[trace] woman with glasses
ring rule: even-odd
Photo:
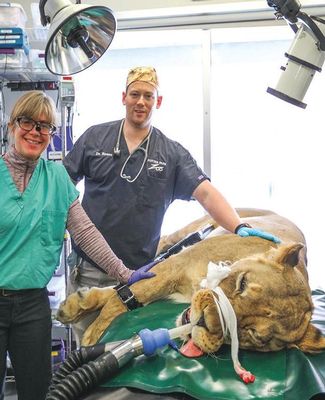
[[[55,108],[52,100],[41,91],[31,91],[21,97],[14,106],[8,123],[12,144],[7,153],[0,157],[0,208],[1,212],[0,223],[0,389],[4,382],[6,371],[6,356],[8,351],[14,371],[18,396],[19,400],[44,400],[51,377],[51,314],[46,287],[60,261],[60,256],[66,227],[74,240],[97,265],[120,282],[131,284],[141,279],[153,276],[152,272],[147,272],[150,266],[145,266],[139,271],[130,271],[116,256],[85,213],[78,200],[78,193],[62,165],[54,162],[45,160],[40,156],[50,143],[51,137],[55,132]]]

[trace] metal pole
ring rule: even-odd
[[[202,56],[203,86],[203,146],[204,170],[211,179],[211,33],[209,29],[203,32]]]
[[[3,155],[5,153],[6,149],[6,140],[4,128],[5,123],[4,122],[4,110],[3,91],[3,87],[4,85],[2,81],[0,81],[0,135],[1,151],[1,155]]]
[[[72,107],[74,103],[74,86],[71,77],[62,77],[59,88],[59,96],[61,108],[61,137],[62,161],[67,154],[68,150],[68,145],[67,136],[68,126],[67,122],[68,116],[72,111]],[[66,231],[63,247],[63,263],[65,278],[65,293],[67,298],[68,292],[69,277],[70,273],[69,266],[67,262],[67,258],[71,250],[69,235]],[[71,325],[66,325],[67,349],[68,355],[72,350],[72,330]]]
[[[66,105],[61,103],[61,139],[62,157],[62,161],[67,153],[67,141],[66,137],[67,129],[67,114]],[[67,261],[67,258],[69,254],[69,236],[68,232],[65,232],[63,247],[63,254],[62,261],[64,270],[65,284],[65,294],[67,298],[68,292],[69,268]],[[66,351],[68,355],[72,350],[72,329],[70,324],[66,326]]]

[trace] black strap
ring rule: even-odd
[[[116,289],[117,294],[121,300],[126,306],[129,311],[131,311],[135,309],[143,306],[142,303],[138,302],[138,301],[128,286],[124,284],[120,284],[114,287],[115,291]]]
[[[237,234],[239,230],[243,227],[252,228],[252,226],[247,223],[242,223],[240,224],[235,228],[234,233]]]
[[[166,259],[172,255],[178,253],[185,248],[189,246],[193,245],[198,242],[203,240],[211,231],[215,229],[214,225],[208,225],[201,230],[189,234],[178,242],[167,249],[164,253],[160,253],[155,259],[156,260],[163,261],[161,260]]]

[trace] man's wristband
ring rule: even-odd
[[[234,233],[237,234],[240,229],[244,227],[251,228],[253,227],[247,223],[242,223],[240,224],[235,228]]]

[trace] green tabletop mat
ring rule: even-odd
[[[132,360],[102,386],[107,387],[132,387],[155,393],[169,393],[176,392],[185,393],[195,398],[203,400],[247,400],[251,399],[260,400],[270,399],[277,400],[309,400],[314,394],[325,393],[325,352],[315,355],[307,355],[295,349],[269,353],[263,353],[240,350],[239,357],[241,364],[255,375],[256,379],[254,383],[246,385],[237,376],[233,368],[230,352],[230,346],[225,345],[213,356],[205,356],[194,359],[186,358],[173,349],[167,346],[157,351],[155,355],[148,357],[142,355]],[[176,304],[166,301],[160,301],[117,317],[102,337],[101,342],[110,342],[118,340],[129,339],[143,329],[174,328],[176,317],[188,304]],[[325,333],[325,292],[320,291],[312,293],[316,308],[314,316],[314,323]]]

